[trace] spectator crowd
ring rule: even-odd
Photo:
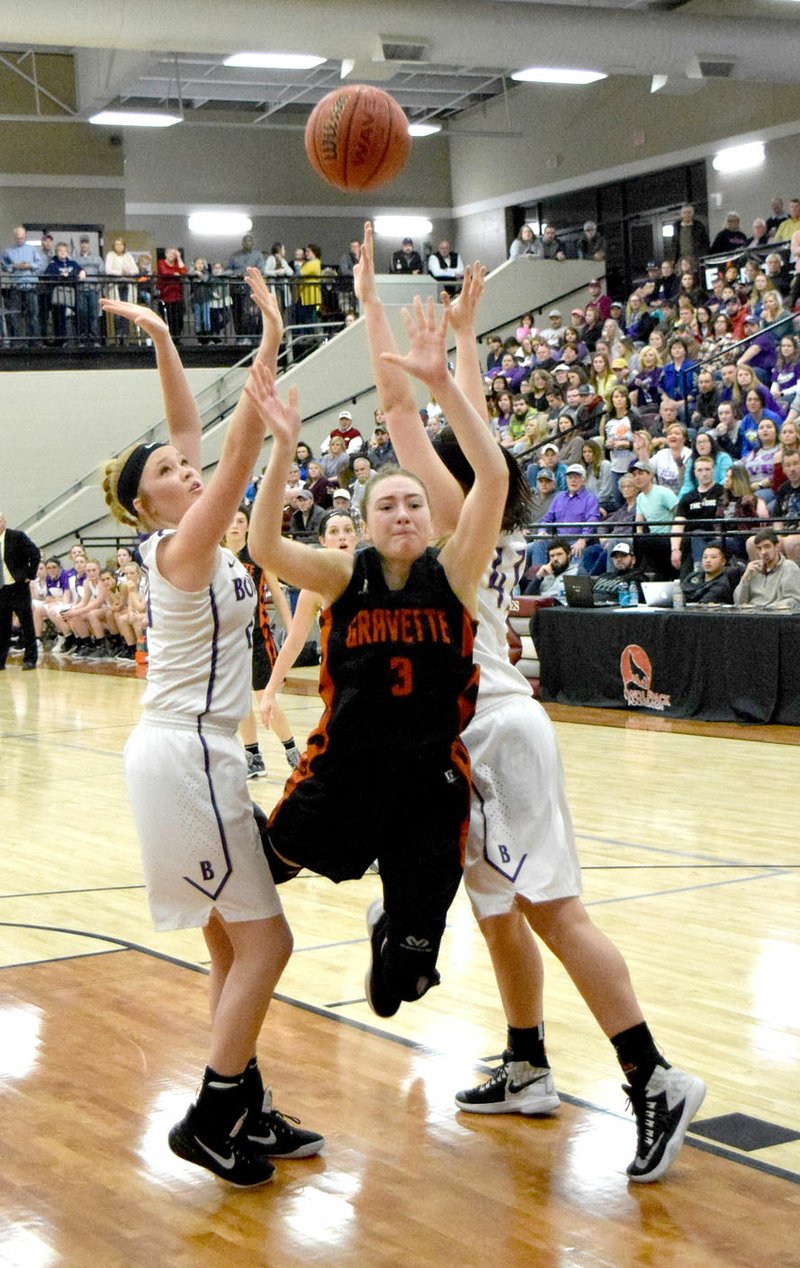
[[[531,496],[524,591],[565,600],[563,576],[588,574],[600,599],[640,592],[643,580],[676,581],[686,602],[786,607],[800,602],[800,346],[794,318],[800,307],[800,199],[791,199],[787,216],[777,198],[770,217],[755,221],[749,238],[732,212],[712,243],[688,204],[672,229],[673,259],[650,265],[625,298],[610,297],[599,278],[589,283],[589,301],[567,313],[554,306],[537,326],[527,312],[512,333],[487,336],[484,381],[489,426],[526,474]],[[66,340],[73,320],[83,333],[100,340],[100,291],[161,306],[174,339],[182,337],[189,298],[192,330],[212,339],[231,326],[249,340],[258,328],[250,300],[235,280],[251,265],[267,275],[282,307],[302,322],[319,315],[324,273],[316,244],[297,249],[291,262],[278,241],[264,257],[248,235],[227,262],[195,260],[190,271],[174,246],[156,264],[117,238],[103,260],[83,235],[74,259],[67,244],[44,232],[39,248],[20,225],[3,257],[4,322],[21,338]],[[65,566],[55,556],[40,562],[27,580],[37,646],[79,659],[131,661],[146,638],[146,586],[132,547],[101,563],[76,543]],[[328,510],[346,511],[360,531],[360,510],[368,483],[380,467],[396,461],[383,414],[377,409],[365,434],[345,409],[316,454],[300,442],[285,492],[284,533],[316,545],[320,522]],[[392,257],[392,272],[419,274],[426,269],[452,292],[463,273],[461,257],[443,240],[424,262],[409,238]],[[524,225],[509,254],[561,260],[568,253],[554,226],[545,226],[540,237]],[[605,241],[594,222],[586,222],[577,252],[585,259],[605,259]],[[447,421],[434,399],[420,413],[432,439]],[[350,281],[361,247],[354,239],[339,263],[339,276]],[[730,255],[716,267],[700,271],[700,256],[709,252]],[[12,575],[4,565],[9,614],[11,621]],[[790,254],[761,250],[772,242],[788,244]],[[113,338],[134,337],[118,318]],[[259,476],[247,490],[246,504],[255,498]],[[35,660],[26,634],[25,665]],[[51,283],[46,292],[36,288],[37,277]]]

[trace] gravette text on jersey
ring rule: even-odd
[[[424,643],[442,643],[451,644],[452,640],[446,614],[443,610],[434,608],[401,608],[397,609],[376,608],[359,611],[350,622],[347,628],[345,643],[348,649],[368,644],[389,643],[413,644]]]

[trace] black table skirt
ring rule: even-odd
[[[539,656],[541,693],[544,701],[654,713],[666,717],[795,725],[800,724],[800,614],[730,610],[573,609],[561,607],[539,610],[532,632]]]

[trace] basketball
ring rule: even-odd
[[[406,164],[410,146],[407,118],[397,102],[385,92],[375,87],[363,85],[347,85],[328,94],[312,111],[305,128],[305,148],[310,164],[324,180],[342,190],[353,192],[375,188],[394,179]]]

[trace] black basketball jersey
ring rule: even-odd
[[[428,549],[412,566],[406,585],[399,591],[387,587],[377,550],[369,547],[356,555],[352,579],[341,597],[320,616],[323,655],[320,684],[325,712],[319,727],[309,738],[308,752],[313,772],[328,766],[324,755],[381,767],[389,778],[393,759],[419,761],[449,753],[474,712],[479,672],[473,661],[474,621],[452,590],[434,549]]]

